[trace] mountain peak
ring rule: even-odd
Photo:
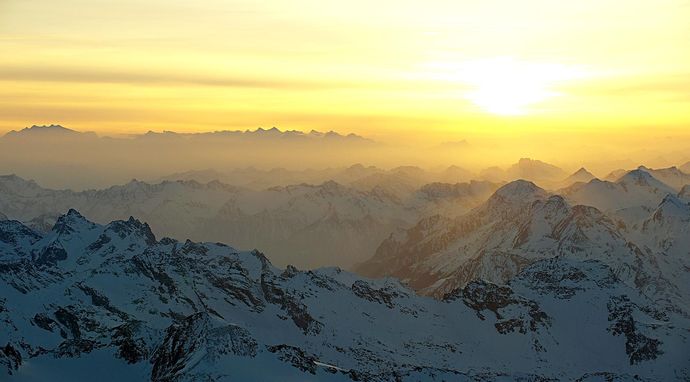
[[[685,173],[675,166],[664,168],[660,168],[654,169],[639,165],[638,170],[644,171],[650,174],[650,175],[666,185],[671,187],[675,190],[680,190],[684,186],[690,183],[690,174]]]
[[[347,190],[347,188],[339,183],[335,181],[331,180],[330,180],[323,182],[319,187],[322,191],[331,192],[343,192]]]
[[[141,181],[135,178],[134,178],[130,180],[130,181],[119,187],[121,187],[128,190],[136,190],[151,186],[150,185],[150,184],[144,181]]]
[[[390,173],[394,174],[410,176],[420,176],[424,174],[424,170],[421,168],[416,166],[410,165],[403,165],[394,168],[390,170]]]
[[[524,157],[519,159],[517,163],[514,165],[519,166],[546,166],[552,168],[557,168],[557,167],[553,165],[543,161],[526,157]]]
[[[539,187],[534,183],[523,179],[519,179],[508,183],[500,188],[493,194],[489,200],[490,203],[501,202],[517,203],[530,202],[530,203],[536,199],[542,199],[547,197],[548,193],[543,189]]]
[[[72,217],[78,217],[83,218],[83,217],[76,209],[70,208],[65,215],[65,216]]]
[[[122,220],[114,221],[107,225],[107,229],[112,231],[119,235],[122,238],[126,237],[133,234],[144,238],[147,245],[152,245],[157,241],[148,223],[142,222],[132,216],[130,216],[128,220]]]
[[[685,220],[690,218],[690,205],[672,194],[667,194],[664,198],[660,203],[653,216],[654,220],[659,220],[663,218],[676,217]]]
[[[36,183],[32,180],[27,180],[13,173],[12,174],[2,175],[0,175],[0,181],[4,182],[15,183],[27,183],[34,184]]]
[[[637,169],[638,170],[644,171],[649,173],[653,175],[655,173],[662,173],[680,175],[684,175],[684,174],[678,167],[674,166],[669,167],[665,168],[659,168],[655,169],[647,167],[643,165],[639,165]]]
[[[82,227],[90,228],[95,225],[88,220],[76,210],[71,207],[66,214],[59,216],[55,224],[52,229],[53,232],[60,234],[66,234],[74,232],[78,230]]]
[[[5,135],[7,137],[38,133],[41,134],[78,134],[78,132],[74,130],[64,127],[58,124],[52,124],[48,125],[33,125],[29,127],[26,127],[18,131],[16,130],[12,130]]]
[[[572,184],[578,182],[585,182],[583,183],[589,182],[597,178],[593,174],[583,167],[582,167],[566,178],[564,182]]]
[[[654,176],[644,169],[638,168],[630,171],[621,177],[616,183],[624,185],[635,185],[639,186],[650,187],[662,190],[666,192],[674,192],[671,188],[664,183],[654,177]]]
[[[640,167],[634,170],[629,171],[626,175],[624,175],[622,179],[641,180],[647,180],[652,178],[651,174],[649,173],[645,167],[641,166]]]
[[[562,169],[554,165],[538,160],[524,157],[519,159],[519,161],[508,168],[505,173],[506,173],[509,179],[528,179],[532,180],[563,179],[567,174]]]
[[[585,175],[594,176],[584,167],[579,168],[576,172],[571,175],[573,176],[578,176]]]
[[[498,194],[505,194],[509,193],[515,195],[520,195],[536,193],[547,193],[534,183],[530,181],[522,179],[518,179],[510,182],[499,188],[496,192]]]
[[[261,127],[257,128],[256,130],[252,132],[250,130],[250,133],[261,134],[282,134],[282,133],[276,126],[273,127],[269,129],[265,129]]]

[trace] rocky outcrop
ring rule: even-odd
[[[515,294],[509,286],[500,286],[482,281],[476,281],[468,284],[464,287],[444,297],[444,301],[449,302],[457,300],[462,300],[464,304],[476,311],[478,317],[482,320],[486,319],[487,311],[493,313],[496,320],[495,327],[498,332],[503,334],[514,332],[525,334],[529,331],[535,332],[541,327],[547,327],[550,323],[550,317],[539,307],[537,303]]]

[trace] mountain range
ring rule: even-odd
[[[384,238],[395,229],[413,224],[418,218],[440,212],[452,216],[463,214],[486,199],[499,185],[487,182],[475,182],[455,184],[433,183],[421,187],[402,196],[396,195],[381,186],[363,190],[330,181],[315,185],[303,184],[273,187],[261,190],[232,186],[216,181],[205,183],[189,180],[165,181],[155,184],[134,180],[126,184],[99,190],[76,191],[47,189],[15,175],[0,176],[0,213],[24,222],[38,230],[49,231],[59,215],[71,208],[79,209],[88,218],[103,224],[113,220],[135,216],[150,223],[154,232],[182,240],[231,241],[240,248],[257,248],[271,253],[274,262],[283,266],[289,264],[308,268],[327,265],[349,267],[368,258]]]
[[[673,308],[687,313],[690,306],[690,264],[688,234],[690,230],[690,207],[684,197],[639,168],[630,172],[614,183],[594,179],[587,183],[577,183],[561,195],[550,193],[531,182],[521,180],[512,182],[500,188],[484,203],[466,214],[453,218],[437,215],[421,219],[414,227],[391,234],[379,247],[373,257],[355,268],[356,272],[371,277],[396,277],[423,294],[440,297],[477,279],[504,284],[535,262],[556,257],[584,261],[595,260],[606,264],[622,282],[661,304],[663,300]],[[624,213],[633,208],[638,214]]]
[[[97,379],[104,381],[139,380],[163,381],[304,380],[339,381],[552,381],[635,381],[686,380],[690,377],[687,312],[658,302],[640,290],[650,283],[631,284],[609,258],[595,259],[584,256],[559,256],[534,260],[502,283],[476,279],[435,299],[418,295],[394,279],[368,280],[333,267],[304,272],[293,267],[277,268],[260,251],[240,252],[227,245],[157,238],[147,224],[131,218],[102,225],[91,222],[74,209],[59,217],[49,232],[40,232],[13,220],[0,221],[0,370],[3,380],[16,381]],[[534,213],[545,212],[547,203],[565,209],[563,200],[544,199],[545,193],[523,181],[497,191],[486,213],[512,215],[518,198],[533,197]],[[656,221],[677,224],[676,216],[662,211]]]
[[[180,133],[172,131],[155,132],[151,131],[141,134],[130,134],[127,138],[142,139],[152,139],[156,138],[171,139],[201,139],[209,137],[218,138],[236,138],[269,140],[274,139],[281,139],[285,140],[296,139],[341,140],[350,140],[363,142],[376,143],[373,141],[353,133],[343,135],[334,131],[323,132],[312,130],[307,133],[296,130],[288,130],[282,131],[275,127],[268,129],[260,127],[254,130],[223,130],[210,132],[192,133]],[[93,132],[82,132],[64,127],[60,125],[53,124],[49,125],[34,125],[18,130],[11,130],[2,138],[21,139],[28,139],[32,137],[49,134],[53,136],[59,136],[61,135],[66,137],[85,136],[92,138],[98,138],[98,135]],[[120,138],[106,137],[103,139],[126,139],[126,137]]]
[[[152,181],[157,182],[168,180],[192,180],[202,182],[218,180],[224,183],[260,190],[272,187],[292,185],[305,183],[310,184],[318,184],[330,181],[334,181],[364,191],[370,191],[374,189],[384,190],[402,199],[406,198],[422,186],[433,182],[450,183],[466,182],[475,178],[472,173],[457,166],[452,166],[440,171],[428,171],[415,166],[400,166],[390,169],[384,169],[374,166],[365,166],[361,164],[355,164],[344,168],[292,170],[283,168],[275,168],[268,170],[249,168],[233,169],[225,171],[210,169],[183,172],[171,174]]]
[[[369,157],[372,151],[382,149],[381,144],[355,134],[342,134],[332,131],[324,133],[316,131],[304,132],[292,130],[282,131],[276,128],[239,131],[220,131],[204,133],[152,132],[123,136],[100,136],[92,132],[81,132],[58,125],[30,126],[17,131],[11,131],[0,138],[0,173],[15,172],[20,173],[56,188],[84,189],[101,188],[133,178],[146,179],[157,179],[167,174],[183,172],[189,169],[258,167],[263,168],[283,167],[304,168],[305,164],[342,167],[346,157]],[[327,162],[323,161],[324,157],[332,158]]]
[[[554,165],[537,160],[528,158],[521,158],[518,162],[512,165],[505,170],[499,167],[491,167],[484,170],[480,173],[481,177],[488,180],[499,181],[510,181],[520,179],[524,179],[539,182],[551,182],[561,180],[567,176],[564,170]]]
[[[272,260],[281,267],[289,264],[309,268],[332,265],[348,268],[368,260],[377,250],[386,247],[390,233],[395,238],[408,229],[419,229],[433,221],[444,229],[457,219],[476,222],[478,217],[469,212],[484,203],[501,184],[482,181],[471,181],[467,183],[423,183],[445,176],[450,179],[462,169],[452,167],[445,171],[432,174],[417,167],[405,166],[389,170],[356,165],[343,169],[333,169],[327,174],[320,171],[308,172],[238,170],[234,173],[244,186],[233,186],[214,180],[204,183],[193,180],[165,180],[155,183],[136,181],[100,190],[75,191],[47,189],[17,176],[0,176],[0,212],[9,217],[22,221],[39,230],[49,230],[58,216],[70,208],[77,208],[89,218],[103,224],[113,220],[134,216],[149,222],[156,233],[182,240],[229,241],[240,248],[250,249],[255,247],[272,254]],[[601,181],[583,168],[559,182],[575,182],[563,189],[553,189],[549,192],[562,196],[570,208],[580,205],[594,207],[617,224],[629,230],[640,226],[654,211],[665,196],[671,194],[683,199],[687,195],[679,187],[689,176],[676,168],[652,170],[644,166],[623,175],[615,181]],[[273,179],[277,182],[285,182],[297,178],[316,180],[329,174],[338,181],[329,180],[314,184],[307,183],[261,188],[262,179]],[[654,177],[664,177],[673,187]],[[208,171],[206,180],[218,174]]]

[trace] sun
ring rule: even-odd
[[[560,82],[572,79],[578,76],[578,71],[570,67],[558,64],[522,61],[507,57],[488,59],[465,63],[461,68],[461,76],[472,89],[465,94],[465,98],[487,112],[499,115],[521,115],[531,112],[530,107],[562,94],[552,89]]]
[[[527,114],[529,106],[540,102],[557,95],[557,93],[552,92],[534,82],[528,79],[514,78],[506,78],[499,76],[494,78],[488,77],[477,82],[476,89],[466,94],[466,98],[477,106],[489,113],[500,115],[518,115]]]
[[[441,76],[446,80],[462,83],[466,89],[463,93],[463,97],[484,111],[496,115],[522,115],[537,112],[531,107],[549,99],[564,94],[553,89],[561,82],[581,77],[581,71],[569,66],[559,64],[519,60],[511,57],[498,57],[492,58],[468,61],[456,64],[435,65],[446,70]]]

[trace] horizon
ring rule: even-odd
[[[463,180],[507,180],[505,172],[519,163],[521,159],[531,159],[534,164],[553,166],[562,172],[562,179],[583,167],[602,179],[619,170],[631,170],[642,166],[653,169],[688,166],[690,158],[685,141],[676,139],[663,150],[649,148],[634,153],[625,144],[617,151],[609,150],[607,159],[598,158],[593,151],[563,155],[559,146],[553,144],[554,155],[536,156],[520,145],[482,144],[467,140],[421,144],[384,142],[344,131],[335,131],[314,133],[295,130],[282,130],[278,127],[184,133],[169,131],[154,132],[150,131],[135,134],[111,135],[90,131],[81,131],[63,125],[34,125],[13,130],[0,137],[0,173],[14,173],[48,187],[80,190],[105,188],[114,184],[122,184],[132,179],[141,179],[149,182],[176,174],[199,173],[210,168],[226,176],[235,170],[252,169],[256,172],[283,169],[289,172],[322,171],[347,168],[356,164],[390,171],[400,167],[411,166],[432,173],[454,168],[464,171]],[[535,144],[551,143],[548,138]],[[614,140],[612,148],[622,144]],[[225,182],[234,183],[232,179],[226,178]]]
[[[48,152],[61,153],[57,156],[45,157],[79,167],[88,164],[81,159],[88,155],[97,161],[108,151],[111,158],[126,161],[125,146],[115,144],[119,141],[135,143],[140,138],[148,138],[149,152],[161,155],[174,155],[176,145],[190,153],[208,151],[205,161],[192,160],[202,154],[180,157],[167,165],[173,168],[168,173],[207,169],[240,168],[253,166],[261,169],[282,168],[296,170],[344,167],[357,163],[389,169],[406,165],[430,169],[456,166],[475,172],[494,166],[507,167],[524,158],[539,160],[572,171],[584,167],[598,174],[605,174],[618,169],[629,169],[641,166],[656,168],[679,167],[690,161],[690,153],[685,149],[690,143],[690,130],[686,141],[680,137],[658,136],[653,142],[645,138],[641,148],[636,147],[639,137],[610,136],[608,132],[600,132],[605,143],[588,146],[572,140],[562,141],[549,135],[516,137],[475,141],[468,139],[454,140],[450,137],[440,137],[439,140],[410,142],[398,140],[382,140],[350,130],[310,130],[286,129],[279,126],[187,132],[168,130],[151,130],[128,134],[111,134],[90,130],[81,130],[72,126],[59,124],[19,126],[0,136],[0,146],[6,147],[0,154],[6,163],[0,170],[6,172],[13,166],[13,162],[27,164],[20,159],[30,152],[13,143],[11,138],[21,138],[24,145],[37,153]],[[234,164],[227,162],[226,154],[217,151],[223,142],[233,145],[232,136],[251,138],[251,145],[244,144],[236,149],[260,160],[254,165],[246,159]],[[280,136],[291,136],[318,139],[305,151],[283,140],[271,140],[270,133]],[[137,162],[143,169],[154,164],[147,164],[144,142],[132,147],[144,162]],[[81,139],[96,138],[99,149],[91,149],[79,144],[77,137]],[[43,135],[39,133],[61,129],[78,133],[73,135]],[[160,140],[172,134],[186,139],[190,146],[181,146],[185,141],[173,142]],[[317,140],[326,137],[338,138],[321,141]],[[218,157],[209,156],[211,152],[218,152]],[[336,150],[328,150],[333,145],[338,145]],[[261,133],[269,133],[261,140]],[[318,158],[326,154],[325,160]]]
[[[366,1],[315,7],[306,0],[299,3],[276,1],[266,3],[209,1],[193,5],[178,1],[123,2],[116,5],[78,0],[59,4],[42,0],[10,1],[1,4],[0,47],[15,53],[0,64],[0,79],[5,85],[0,92],[0,134],[21,126],[28,120],[67,125],[104,134],[127,134],[165,130],[196,132],[278,125],[287,130],[345,130],[377,140],[407,142],[469,139],[475,142],[550,137],[597,145],[616,135],[632,135],[629,145],[642,149],[645,141],[662,135],[688,140],[690,100],[687,96],[689,52],[681,48],[690,36],[690,4],[681,0],[618,2],[589,1],[558,5],[537,1],[521,4],[434,1],[421,8],[419,3],[366,5]]]

